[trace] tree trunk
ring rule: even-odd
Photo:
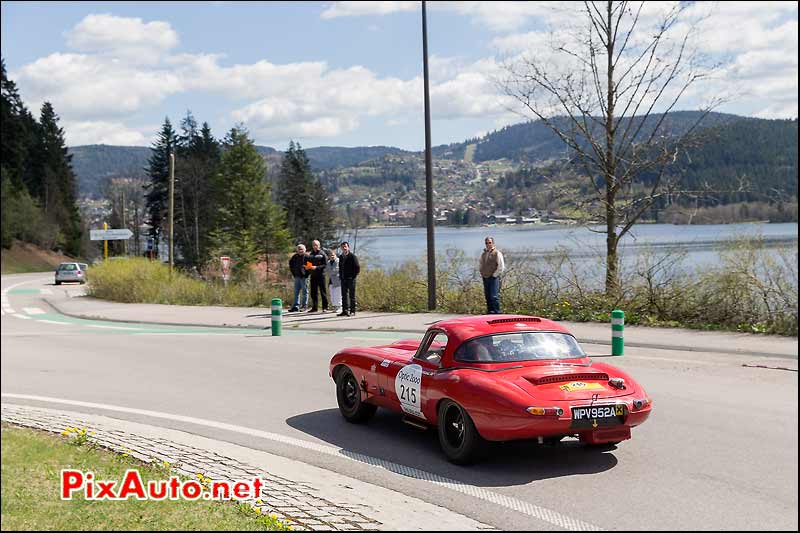
[[[606,295],[616,294],[618,287],[618,267],[615,200],[616,194],[616,163],[614,117],[615,107],[614,66],[613,59],[615,34],[614,36],[612,13],[612,2],[608,0],[607,5],[606,38],[607,60],[607,108],[605,129],[606,137],[606,151],[605,170],[606,198],[607,244]]]

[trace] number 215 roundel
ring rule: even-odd
[[[425,418],[421,411],[421,393],[422,369],[420,365],[416,364],[406,366],[398,372],[395,382],[395,388],[400,404],[402,410],[407,413],[420,418]]]

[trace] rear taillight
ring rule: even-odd
[[[563,413],[563,409],[559,407],[530,407],[525,410],[530,414],[536,416],[561,416]]]

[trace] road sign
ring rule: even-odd
[[[146,244],[146,251],[152,251],[154,247],[154,239],[152,238],[148,238]]]
[[[103,230],[90,230],[90,240],[94,241],[107,240],[125,240],[131,238],[133,234],[129,229],[105,229]]]
[[[230,268],[231,262],[230,257],[226,256],[221,256],[220,259],[222,270],[223,280],[228,282],[230,275]]]

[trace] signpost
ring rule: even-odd
[[[230,276],[230,270],[231,262],[230,257],[226,256],[220,256],[220,260],[222,268],[222,272],[223,280],[226,286]]]
[[[101,240],[105,241],[112,240],[126,240],[132,237],[133,233],[128,229],[104,229],[102,230],[90,230],[90,240],[97,241]]]
[[[108,240],[126,240],[132,237],[133,233],[128,229],[108,229],[108,224],[104,222],[104,230],[90,230],[90,240],[95,241],[104,240],[104,259],[108,259]]]

